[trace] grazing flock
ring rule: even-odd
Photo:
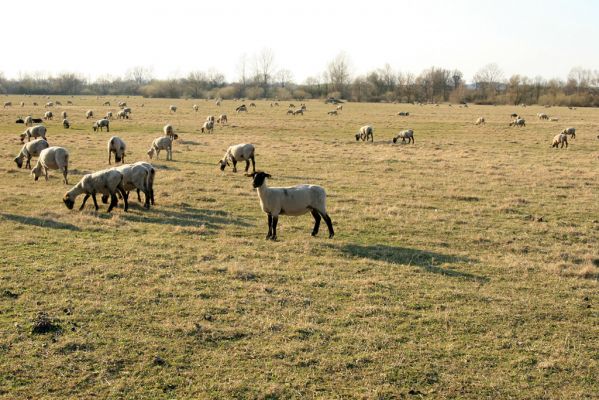
[[[249,142],[230,146],[217,164],[223,172],[227,166],[232,166],[233,172],[237,172],[237,163],[245,161],[245,175],[253,178],[253,186],[257,192],[263,212],[267,214],[268,228],[266,239],[276,240],[279,215],[299,216],[310,212],[314,219],[313,236],[317,235],[321,220],[325,221],[331,239],[334,235],[333,224],[326,208],[326,191],[322,186],[306,184],[289,187],[269,187],[266,183],[271,174],[256,171],[255,146]],[[135,189],[138,199],[141,204],[141,192],[145,197],[143,205],[148,209],[154,204],[154,184],[156,169],[147,161],[138,161],[132,164],[125,164],[127,144],[119,136],[111,136],[107,143],[108,164],[112,166],[112,158],[119,165],[84,175],[78,183],[65,193],[62,200],[68,209],[73,209],[77,197],[84,195],[80,211],[91,196],[96,211],[99,207],[96,196],[100,193],[103,204],[109,203],[108,212],[118,205],[119,197],[123,202],[123,209],[127,212],[129,205],[129,192]],[[48,170],[57,170],[63,173],[63,183],[68,184],[69,152],[65,147],[50,146],[46,138],[47,128],[42,124],[44,120],[53,120],[53,112],[48,109],[40,120],[31,116],[17,118],[16,122],[28,126],[20,136],[22,148],[14,160],[18,168],[29,168],[36,181],[43,175],[48,181]],[[151,142],[147,155],[150,160],[160,158],[160,152],[165,150],[167,162],[173,160],[173,145],[179,137],[171,123],[163,126],[163,136],[157,137]],[[199,129],[203,133],[213,134],[215,124],[228,125],[228,115],[223,113],[217,118],[212,115],[208,116]],[[555,148],[568,147],[568,136],[576,138],[576,128],[568,127],[554,137],[551,144]],[[109,110],[105,116],[91,124],[93,132],[110,132],[110,124],[114,114]],[[374,126],[364,124],[355,135],[356,141],[374,142]],[[405,129],[394,135],[391,142],[415,143],[413,129]],[[118,102],[120,109],[116,114],[117,119],[129,119],[133,110],[124,102]],[[308,110],[302,102],[299,108],[290,103],[286,113],[293,116],[302,115]],[[526,127],[525,119],[513,112],[509,126]],[[555,122],[559,120],[544,113],[537,113],[538,120]],[[335,109],[327,111],[327,115],[338,116],[343,110],[343,105],[337,105]],[[65,130],[71,127],[66,111],[60,114]],[[235,108],[236,113],[248,112],[248,106],[241,104]],[[85,120],[94,119],[94,110],[85,111]],[[486,124],[485,116],[476,120],[475,125],[482,126]],[[177,106],[171,104],[168,108],[169,113],[177,113]],[[50,108],[61,103],[48,101],[44,107]],[[411,113],[402,111],[395,114],[407,118]],[[37,162],[32,169],[30,161],[37,156]],[[12,102],[4,102],[4,108],[12,107]],[[199,106],[194,103],[192,109],[198,113]],[[279,102],[272,102],[270,107],[279,107]],[[249,108],[257,107],[255,103],[250,103]],[[215,105],[221,106],[220,98]],[[103,105],[111,106],[107,100]],[[251,175],[249,171],[250,162],[252,167]]]

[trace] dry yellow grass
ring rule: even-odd
[[[110,133],[94,133],[84,115],[90,107],[99,116],[116,109],[117,98],[80,98],[54,97],[66,105],[53,111],[67,110],[73,128],[64,131],[58,118],[47,124],[49,144],[67,147],[71,153],[70,181],[73,185],[85,173],[107,167],[106,143],[111,135],[121,136],[129,146],[128,162],[145,159],[145,151],[167,122],[173,124],[182,139],[175,144],[173,162],[157,161],[156,206],[147,212],[133,199],[130,211],[94,212],[91,201],[83,212],[66,210],[60,198],[68,188],[53,170],[49,181],[35,181],[12,161],[20,147],[17,136],[25,127],[13,124],[17,115],[41,117],[46,98],[12,96],[14,107],[0,110],[0,234],[0,398],[472,398],[594,398],[599,391],[598,201],[599,111],[595,109],[429,106],[348,103],[336,118],[325,113],[335,107],[311,100],[304,116],[287,116],[284,101],[278,109],[261,100],[246,115],[233,112],[237,102],[225,101],[221,107],[202,100],[154,100],[123,97],[133,109],[132,120],[112,121]],[[272,186],[314,183],[324,186],[337,236],[327,240],[325,228],[316,239],[311,237],[312,217],[280,217],[277,243],[263,240],[268,228],[250,179],[216,166],[229,144],[255,143],[257,168],[273,174]],[[549,148],[552,136],[567,125],[577,127],[577,137],[566,151]],[[229,114],[229,126],[216,128],[213,135],[198,133],[206,115]],[[31,334],[37,313],[45,311],[58,330],[44,334]],[[415,129],[415,145],[391,145],[392,134],[409,127]],[[356,143],[353,134],[366,122],[375,126],[374,143]],[[512,111],[527,119],[526,128],[508,128]],[[539,110],[560,117],[560,122],[537,121],[534,116]],[[485,116],[486,126],[473,125],[479,116]],[[178,112],[169,114],[168,104],[177,104]],[[410,117],[397,117],[397,111],[410,111]]]

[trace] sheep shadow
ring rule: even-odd
[[[66,223],[56,221],[52,219],[48,219],[36,217],[19,215],[15,214],[11,214],[0,212],[0,218],[10,221],[16,222],[22,224],[31,226],[35,226],[45,228],[76,231],[81,231],[81,229],[74,225]]]
[[[347,256],[358,258],[366,258],[378,261],[382,261],[396,265],[401,265],[416,266],[427,272],[476,282],[485,283],[489,281],[488,277],[473,274],[453,269],[441,267],[435,264],[445,264],[468,263],[473,261],[465,257],[458,257],[424,250],[405,248],[397,246],[379,245],[364,246],[355,244],[347,244],[337,248],[340,252]]]
[[[181,227],[198,227],[202,226],[209,231],[214,231],[226,225],[233,225],[241,227],[247,227],[252,225],[241,219],[232,217],[228,213],[218,210],[213,210],[199,209],[191,207],[178,207],[175,209],[162,206],[157,206],[139,214],[123,213],[120,217],[130,222],[150,223],[164,225],[171,225]]]

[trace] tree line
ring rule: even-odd
[[[295,83],[291,71],[284,69],[275,69],[273,52],[266,50],[250,59],[243,55],[238,65],[238,79],[228,83],[223,74],[215,70],[191,72],[182,78],[156,79],[148,68],[137,67],[128,71],[124,77],[102,78],[90,81],[75,73],[64,73],[53,76],[38,74],[24,74],[15,79],[6,79],[0,72],[0,94],[60,95],[141,95],[147,97],[174,98],[188,98],[255,99],[266,98],[284,100],[324,99],[330,97],[359,102],[405,102],[437,103],[441,102],[489,104],[532,104],[574,106],[599,106],[599,72],[577,67],[571,70],[566,80],[514,75],[506,79],[497,64],[489,64],[481,68],[473,77],[471,83],[466,82],[460,70],[431,67],[417,75],[410,72],[397,72],[388,64],[364,75],[352,76],[349,58],[342,53],[329,63],[322,75],[307,78],[303,83]]]

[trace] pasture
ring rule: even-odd
[[[559,108],[382,104],[345,103],[338,116],[326,115],[335,106],[308,100],[306,115],[286,116],[287,102],[271,108],[268,101],[257,101],[247,114],[233,112],[240,102],[225,100],[219,108],[212,101],[54,96],[64,105],[54,107],[55,120],[47,122],[49,142],[70,149],[69,186],[62,183],[59,171],[49,171],[50,179],[34,182],[27,169],[18,169],[13,161],[21,146],[18,136],[26,127],[13,123],[18,115],[42,118],[46,98],[10,96],[13,106],[0,112],[0,398],[125,398],[129,399],[214,398],[544,398],[595,399],[599,390],[599,110]],[[132,194],[128,214],[119,206],[108,214],[103,203],[96,213],[90,200],[83,212],[64,207],[61,196],[85,174],[108,167],[106,144],[112,134],[123,138],[128,146],[126,162],[147,160],[146,151],[167,122],[173,124],[180,138],[173,147],[173,161],[156,160],[155,206],[146,211]],[[246,142],[255,144],[257,169],[273,174],[270,187],[310,183],[324,186],[336,236],[329,240],[324,225],[318,237],[311,237],[312,216],[280,217],[277,242],[266,241],[267,220],[241,162],[238,174],[216,166],[229,145]],[[110,133],[93,131],[84,111],[93,109],[97,120],[109,110],[118,111],[117,101],[124,99],[133,110],[130,120],[112,120]],[[207,115],[228,114],[229,124],[205,135],[198,131]],[[568,149],[551,149],[551,138],[567,126],[577,127]],[[392,144],[392,135],[407,127],[415,130],[415,145]],[[364,124],[374,125],[374,143],[355,142],[354,134]],[[48,314],[50,333],[32,333],[39,312]],[[512,111],[526,119],[526,128],[508,127]],[[541,111],[560,118],[559,122],[540,121],[534,116]],[[73,127],[64,130],[58,115],[65,109]],[[479,115],[486,118],[485,126],[473,125]],[[168,112],[170,103],[179,107],[176,113]],[[408,117],[396,116],[397,111],[409,111]]]

